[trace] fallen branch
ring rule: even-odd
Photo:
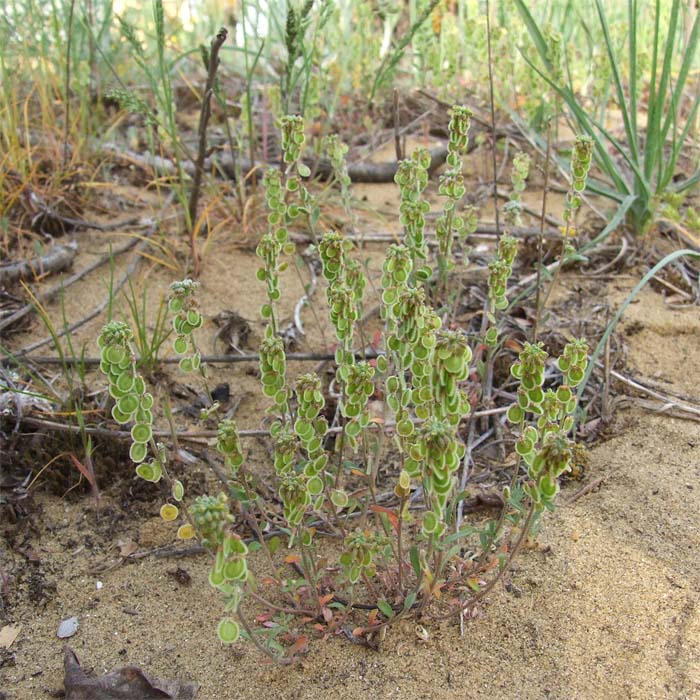
[[[142,237],[130,262],[124,274],[121,279],[115,286],[111,293],[104,301],[99,304],[88,314],[78,321],[56,332],[55,337],[59,338],[67,334],[72,332],[97,316],[105,310],[110,302],[110,297],[117,294],[126,283],[133,275],[141,258],[140,254],[146,247],[149,243],[150,236],[155,232],[157,227],[154,225]],[[35,342],[23,348],[16,353],[14,357],[21,357],[54,341],[54,336],[50,335],[43,339]]]
[[[141,154],[121,148],[115,144],[105,144],[102,148],[111,154],[143,168],[153,170],[158,176],[177,176],[177,169],[175,163],[169,159],[147,153]],[[398,161],[381,163],[352,163],[348,165],[348,173],[352,182],[377,183],[391,183],[398,168]],[[236,163],[229,153],[204,159],[203,170],[217,172],[231,180],[236,180]],[[323,158],[317,161],[311,157],[302,160],[310,169],[315,167],[315,176],[322,180],[329,180],[335,175],[330,160]],[[250,173],[252,177],[261,178],[265,168],[281,166],[278,162],[260,163],[252,163],[244,158],[239,165],[241,171]],[[431,162],[429,169],[430,174],[445,162],[447,155],[447,148],[442,146],[431,150]],[[195,165],[185,161],[182,166],[186,174],[192,177],[196,171]]]
[[[55,245],[44,255],[27,260],[4,264],[0,265],[0,286],[8,285],[20,279],[35,279],[67,269],[72,264],[77,252],[77,243],[71,242],[64,245]]]
[[[570,506],[578,500],[583,496],[595,490],[605,482],[606,477],[601,477],[586,485],[581,488],[571,497],[564,503],[564,506]]]
[[[110,261],[114,257],[129,251],[138,244],[139,238],[133,238],[124,245],[111,251],[101,256],[95,261],[82,270],[74,274],[65,280],[51,288],[43,292],[36,294],[37,300],[42,303],[49,301],[73,284]],[[34,307],[32,303],[26,305],[0,321],[0,331],[2,331],[20,320],[25,316],[33,311]],[[152,226],[152,222],[149,221],[147,225]],[[89,227],[94,228],[94,224]]]
[[[30,416],[22,416],[20,422],[41,429],[54,430],[58,432],[80,433],[119,440],[132,440],[131,432],[127,430],[121,430],[113,428],[104,428],[88,426],[82,427]],[[178,441],[199,440],[206,440],[218,437],[218,430],[177,431],[173,434],[171,430],[154,430],[152,435],[156,438],[169,438],[176,437]],[[268,437],[271,432],[267,429],[242,429],[238,431],[239,437],[249,438]],[[505,413],[509,407],[477,411],[469,415],[476,417],[498,413]],[[342,426],[328,427],[327,434],[331,435],[342,432]],[[394,431],[395,426],[385,423],[382,427],[388,432]],[[375,428],[380,427],[375,424],[369,424]]]
[[[2,359],[2,364],[17,363],[18,358],[40,365],[74,365],[79,364],[88,367],[99,366],[101,361],[99,357],[74,358],[70,357],[63,358],[57,357],[38,357],[20,358],[20,353]],[[259,353],[249,353],[236,355],[204,355],[200,358],[203,363],[216,364],[233,364],[245,362],[259,362]],[[286,353],[286,361],[334,361],[336,355],[332,353]],[[369,351],[356,353],[357,358],[375,359],[379,353]],[[163,364],[177,364],[181,359],[177,357],[169,357],[158,360]],[[135,362],[139,362],[138,356]]]

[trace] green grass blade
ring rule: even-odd
[[[667,265],[679,258],[684,256],[688,256],[700,259],[700,252],[695,251],[688,249],[683,249],[673,252],[665,257],[650,270],[643,277],[628,296],[623,303],[616,314],[608,325],[595,350],[591,356],[589,362],[586,372],[577,392],[577,398],[580,401],[597,361],[604,349],[607,341],[620,320],[624,312],[637,295],[650,280],[662,269]]]
[[[629,114],[631,122],[631,134],[633,139],[634,149],[637,154],[636,160],[639,158],[637,107],[637,32],[638,8],[636,0],[629,0],[628,5],[629,31],[629,37],[628,41],[629,49]]]
[[[629,194],[622,202],[614,215],[602,231],[593,239],[582,246],[576,253],[583,254],[594,248],[605,240],[624,220],[631,207],[637,198],[636,194]]]
[[[686,45],[678,75],[671,93],[671,104],[664,121],[659,138],[662,144],[666,142],[671,125],[676,120],[677,110],[683,97],[688,75],[693,66],[694,60],[697,56],[698,47],[700,38],[700,13],[696,13],[695,19]],[[673,138],[672,149],[677,157],[687,135],[687,129],[683,129],[681,138]],[[689,118],[686,124],[692,124],[693,118]]]
[[[689,113],[683,128],[678,136],[674,135],[673,143],[669,155],[665,161],[663,169],[658,179],[656,188],[657,192],[662,192],[669,187],[673,178],[676,174],[676,166],[682,147],[686,140],[689,132],[695,122],[700,104],[700,94],[695,99],[692,107]],[[698,172],[698,164],[694,172]],[[676,108],[674,103],[673,107],[674,113]]]
[[[541,59],[549,72],[552,72],[552,66],[548,58],[548,54],[547,43],[539,29],[538,25],[532,16],[524,0],[514,0],[514,3],[518,10],[525,24],[539,54]]]
[[[630,159],[637,163],[639,159],[639,155],[637,147],[637,135],[633,128],[630,116],[630,108],[627,103],[625,93],[620,75],[616,53],[612,43],[606,15],[601,0],[596,0],[596,6],[610,64],[617,94],[618,104],[624,123],[625,131],[631,154]],[[635,76],[630,75],[630,83],[636,80]],[[631,27],[630,32],[635,31]]]
[[[660,77],[657,86],[652,81],[650,88],[647,127],[647,142],[644,157],[644,171],[646,178],[650,180],[655,169],[659,168],[663,159],[663,153],[664,141],[662,131],[662,119],[671,73],[674,48],[674,41],[677,31],[680,0],[673,0]],[[658,0],[657,1],[657,15],[655,19],[655,37],[654,41],[656,54],[660,28],[660,19],[658,13]]]

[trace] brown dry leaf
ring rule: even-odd
[[[22,626],[20,625],[5,625],[0,631],[0,647],[7,649],[9,649],[20,633]]]
[[[156,679],[148,676],[137,667],[128,666],[96,678],[89,677],[82,669],[76,655],[67,645],[64,649],[64,674],[65,700],[194,700],[198,691],[198,685],[194,683]]]

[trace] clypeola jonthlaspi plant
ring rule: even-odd
[[[588,352],[584,340],[568,344],[558,362],[562,383],[545,385],[546,353],[540,345],[526,345],[511,371],[520,383],[516,402],[507,413],[517,438],[518,458],[500,517],[484,524],[457,528],[456,506],[461,496],[456,479],[466,452],[458,428],[471,409],[466,390],[473,352],[466,334],[446,327],[428,301],[426,286],[432,272],[424,234],[426,206],[421,196],[427,182],[425,153],[419,151],[399,165],[396,178],[401,190],[401,219],[405,229],[405,242],[390,246],[383,266],[381,310],[385,348],[372,363],[357,354],[359,312],[366,284],[362,271],[352,258],[353,244],[338,232],[328,231],[317,245],[327,286],[328,314],[337,338],[335,389],[337,408],[331,425],[323,413],[326,400],[321,379],[314,373],[303,374],[293,383],[288,379],[284,345],[278,331],[279,274],[281,256],[288,239],[278,228],[267,235],[258,250],[262,265],[257,277],[266,283],[268,297],[260,310],[268,325],[259,355],[263,392],[271,399],[273,463],[288,545],[298,553],[287,558],[299,578],[288,600],[301,616],[311,613],[333,630],[359,609],[371,609],[366,624],[354,631],[357,636],[367,635],[403,617],[434,607],[433,615],[456,615],[488,593],[502,577],[525,538],[535,530],[544,511],[552,508],[561,474],[571,466],[574,444],[569,436],[577,403],[573,388],[582,380]],[[499,248],[490,304],[493,312],[507,307],[506,287],[517,250],[514,240],[504,235]],[[319,525],[343,537],[336,567],[318,552]],[[390,450],[400,465],[390,493],[380,493],[379,466]],[[286,221],[293,200],[269,195],[271,229]],[[274,658],[282,655],[262,630],[253,631],[239,615],[240,625]],[[260,603],[260,591],[246,582],[236,585],[236,610],[247,596]],[[516,207],[528,169],[524,158],[519,159],[514,178]],[[455,606],[442,604],[444,590],[463,595]],[[369,401],[383,403],[382,419],[369,411]],[[267,174],[265,181],[274,183],[273,194],[282,191],[276,175]],[[277,616],[280,625],[288,625],[289,607]],[[452,235],[460,223],[440,224]],[[456,185],[458,165],[455,157],[450,165]],[[293,163],[299,159],[297,149],[286,162]],[[527,471],[523,484],[519,477],[522,465]],[[237,463],[242,452],[234,449]],[[275,593],[290,594],[285,587]]]
[[[508,411],[518,456],[510,482],[503,490],[503,508],[494,520],[462,522],[459,504],[466,494],[458,478],[467,452],[460,430],[472,410],[469,394],[474,339],[443,321],[430,303],[431,262],[425,235],[426,154],[419,150],[398,167],[404,240],[389,247],[382,267],[380,315],[384,348],[374,360],[364,360],[359,326],[366,282],[361,266],[353,258],[354,244],[336,230],[321,235],[317,248],[325,280],[329,320],[336,336],[335,375],[329,388],[314,371],[291,378],[280,328],[280,273],[291,250],[289,227],[305,207],[299,181],[303,122],[287,117],[282,143],[286,168],[264,174],[269,228],[256,249],[261,265],[257,275],[267,294],[260,313],[267,327],[259,349],[261,388],[266,397],[276,505],[264,502],[256,489],[256,476],[246,463],[242,432],[233,420],[220,421],[216,446],[225,464],[229,493],[199,497],[185,510],[181,536],[196,536],[213,557],[209,583],[223,594],[225,611],[217,632],[224,644],[245,637],[271,658],[287,663],[301,644],[293,629],[294,620],[312,621],[327,634],[346,627],[348,619],[367,614],[352,635],[366,639],[407,615],[455,617],[489,593],[504,576],[525,539],[537,529],[542,514],[553,507],[560,475],[572,465],[574,443],[570,436],[577,399],[573,390],[584,377],[588,351],[584,341],[571,341],[556,362],[562,381],[545,380],[547,356],[541,344],[526,344],[510,371],[518,382],[517,399]],[[152,442],[152,398],[136,373],[127,327],[106,328],[100,341],[118,422],[132,423],[138,474],[153,481],[169,476],[163,449]],[[190,281],[174,284],[170,308],[174,315],[175,344],[184,371],[202,371],[193,333],[201,323]],[[502,236],[497,254],[498,268],[493,270],[488,313],[506,309],[506,288],[517,250],[513,239]],[[459,144],[466,139],[465,110],[453,110],[462,122],[450,165],[452,184],[459,185]],[[451,236],[458,232],[456,188],[441,225]],[[262,549],[269,573],[263,580],[252,577],[251,549]],[[252,626],[246,613],[248,606],[263,607],[266,626]],[[339,543],[334,557],[319,543],[323,533],[333,534]],[[384,475],[388,458],[397,465],[388,485]],[[282,562],[274,553],[282,541],[289,551]],[[515,178],[520,185],[526,174],[521,160]],[[251,540],[244,540],[237,524],[252,530]],[[181,485],[172,495],[178,502],[184,495]],[[177,510],[168,509],[163,517],[177,518]],[[282,642],[292,640],[289,654]],[[145,462],[150,448],[154,462]]]

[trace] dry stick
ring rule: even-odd
[[[84,429],[79,426],[69,425],[45,419],[28,416],[22,416],[20,422],[39,428],[43,428],[63,432],[80,433]],[[131,440],[131,431],[110,428],[85,427],[84,430],[86,434],[110,438],[117,440]],[[198,430],[194,431],[180,431],[176,433],[178,440],[195,440],[216,438],[218,434],[217,430]],[[271,432],[267,429],[243,429],[239,431],[240,437],[248,438],[267,437]],[[473,412],[472,416],[477,417],[507,412],[508,407]],[[172,437],[172,432],[163,430],[153,430],[153,436],[159,438]],[[338,434],[342,432],[341,425],[328,428],[327,434]],[[385,424],[381,427],[388,432],[394,429],[394,425]],[[674,404],[681,408],[686,408],[679,404]],[[696,411],[700,414],[700,410]]]
[[[21,278],[34,278],[61,271],[70,266],[76,256],[77,245],[74,241],[64,245],[55,245],[45,255],[35,257],[29,260],[23,260],[12,263],[0,265],[0,285],[7,285]]]
[[[105,310],[110,302],[110,297],[118,293],[134,273],[141,259],[140,252],[145,249],[149,242],[149,238],[155,230],[155,225],[143,238],[140,242],[122,278],[107,298],[82,319],[61,330],[56,332],[56,338],[59,338],[67,334],[72,332],[97,316]],[[53,335],[48,337],[24,347],[16,353],[16,356],[22,356],[54,341]]]
[[[604,347],[604,378],[601,399],[601,417],[604,422],[608,422],[610,418],[610,405],[609,401],[610,391],[610,372],[611,368],[610,359],[610,335],[608,335]],[[608,324],[609,319],[606,319],[606,328]]]
[[[98,357],[74,358],[40,357],[25,358],[36,364],[54,365],[71,364],[79,364],[89,367],[98,366],[102,360]],[[258,353],[230,355],[203,355],[201,359],[202,363],[215,364],[233,364],[245,362],[259,362],[260,358]],[[335,353],[287,353],[286,357],[287,361],[325,361],[335,361]],[[354,354],[356,358],[376,359],[380,353],[370,351],[364,352],[360,350]],[[163,364],[177,364],[180,360],[176,357],[169,357],[158,360]],[[12,357],[3,358],[3,363],[12,362]],[[20,351],[13,356],[18,357]],[[138,356],[135,361],[141,361]]]
[[[600,477],[595,480],[579,489],[574,495],[564,502],[563,506],[570,506],[578,500],[583,496],[591,492],[604,483],[607,477]]]
[[[357,162],[348,164],[348,174],[352,182],[379,183],[392,183],[398,167],[397,161],[380,163],[371,163]],[[153,170],[158,174],[172,175],[176,174],[176,165],[170,160],[162,157],[136,153],[120,147],[115,144],[102,144],[101,149],[134,164]],[[204,169],[208,171],[213,169],[218,171],[235,182],[236,174],[230,156],[205,158]],[[309,167],[316,167],[315,175],[324,180],[332,178],[334,173],[333,166],[329,159],[303,158],[303,162]],[[447,146],[441,146],[430,150],[431,162],[428,170],[430,174],[446,162]],[[276,162],[271,162],[264,166],[246,159],[240,162],[240,169],[254,172],[254,178],[261,178],[265,167],[282,167]],[[193,163],[183,162],[183,170],[190,176],[194,174],[194,167]],[[471,139],[467,150],[471,153],[476,147],[476,141]]]
[[[74,218],[66,216],[44,204],[44,209],[53,218],[64,224],[73,228],[92,229],[104,232],[115,231],[125,227],[140,224],[144,219],[140,216],[136,216],[109,224],[104,224],[87,220]]]
[[[428,117],[432,115],[434,110],[432,107],[419,115],[410,122],[399,129],[399,136],[402,137],[402,154],[405,150],[405,138],[406,134]],[[373,148],[360,157],[358,162],[365,162],[375,154],[391,143],[394,138],[393,133],[390,139],[375,144]]]
[[[194,172],[193,182],[188,205],[190,232],[190,244],[196,276],[199,266],[199,260],[196,250],[196,243],[195,239],[197,215],[197,208],[204,168],[204,163],[206,155],[206,131],[211,112],[211,100],[215,86],[216,74],[219,64],[219,52],[228,35],[226,28],[221,28],[212,41],[208,64],[208,74],[203,97],[198,129],[198,152]]]
[[[393,121],[394,129],[395,151],[397,161],[401,161],[403,157],[401,145],[400,127],[399,108],[399,101],[398,90],[394,87],[393,94]]]
[[[549,230],[542,233],[539,228],[517,227],[509,230],[509,234],[519,238],[542,237],[554,240],[562,240],[560,231]],[[475,231],[469,235],[470,240],[476,238],[492,239],[498,236],[495,225],[490,225],[486,223],[480,223]],[[396,234],[388,233],[377,233],[371,234],[363,233],[364,240],[369,243],[397,242],[398,238]],[[296,244],[308,244],[313,243],[313,239],[305,234],[292,232],[289,237]],[[434,232],[426,231],[424,235],[427,245],[431,247],[438,247],[438,242]],[[353,234],[347,234],[343,237],[354,242],[361,240],[360,236]],[[458,234],[453,234],[455,241],[459,239]],[[427,219],[432,218],[428,215]]]
[[[132,248],[138,243],[138,239],[134,238],[125,245],[102,256],[93,263],[77,273],[76,273],[63,282],[40,294],[36,295],[37,300],[43,303],[51,299],[60,293],[60,292],[86,276],[103,265],[109,262],[112,257],[126,252]],[[8,317],[0,321],[0,332],[15,323],[34,310],[33,304],[28,304],[23,307]]]
[[[70,90],[71,68],[71,55],[73,28],[73,23],[75,0],[71,0],[69,9],[68,28],[66,48],[65,96],[65,117],[63,151],[63,161],[62,166],[65,171],[68,163],[68,143],[70,124]]]

